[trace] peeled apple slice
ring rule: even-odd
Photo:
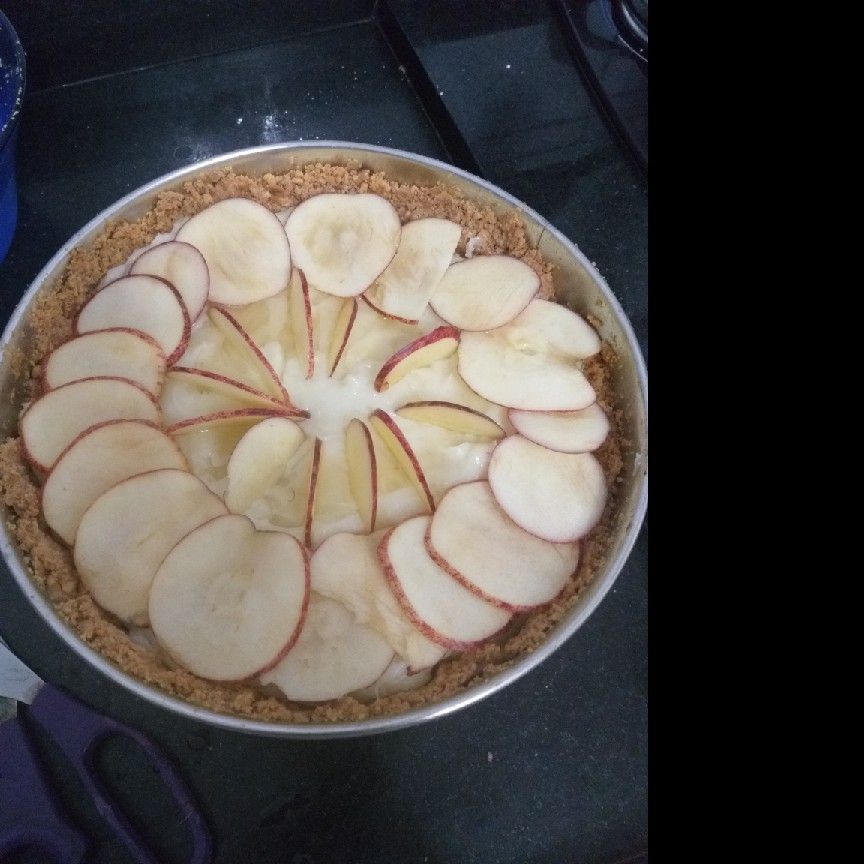
[[[214,303],[238,306],[249,304],[277,294],[286,288],[291,273],[291,254],[285,232],[278,218],[262,205],[245,198],[230,198],[212,205],[191,218],[178,232],[175,240],[191,244],[200,251],[209,269],[209,300]]]
[[[408,322],[414,323],[420,318],[449,266],[461,235],[461,227],[452,221],[435,218],[428,218],[411,221],[402,226],[401,236],[395,257],[365,295],[365,299],[384,315]]]
[[[487,400],[506,407],[529,411],[575,411],[584,409],[596,401],[596,393],[580,369],[579,362],[597,352],[600,346],[599,338],[586,322],[573,312],[557,304],[542,300],[533,300],[525,310],[510,323],[489,332],[462,334],[458,352],[458,370],[467,385]]]
[[[515,522],[534,536],[555,543],[564,543],[576,540],[588,533],[599,521],[606,503],[607,487],[602,468],[592,453],[569,454],[550,450],[515,434],[499,444],[491,456],[488,473],[489,485],[501,509]]]
[[[111,420],[124,419],[148,421],[158,425],[160,418],[159,407],[152,395],[135,383],[119,378],[98,377],[72,382],[50,391],[34,401],[21,418],[19,426],[25,456],[37,469],[47,472],[63,451],[83,432],[91,426]]]
[[[140,474],[121,481],[96,499],[83,515],[75,540],[74,555],[75,566],[85,585],[99,605],[126,621],[140,625],[147,624],[150,587],[157,570],[168,553],[189,532],[204,522],[226,513],[225,505],[195,476],[183,470],[164,469]]]
[[[94,377],[120,377],[133,381],[152,393],[158,394],[164,379],[166,368],[166,359],[158,343],[151,337],[137,330],[126,328],[111,328],[75,337],[62,344],[49,355],[43,369],[43,386],[46,391],[74,381]]]
[[[262,674],[277,665],[295,643],[301,631],[309,600],[308,558],[299,543],[288,533],[256,531],[251,521],[242,515],[225,515],[210,520],[186,535],[168,554],[157,571],[150,593],[149,612],[150,624],[161,646],[184,668],[207,679],[224,681],[239,680]]]
[[[363,293],[384,270],[396,254],[400,239],[401,227],[397,212],[387,200],[374,194],[328,194],[314,196],[299,204],[290,215],[285,226],[295,265],[303,271],[310,285],[323,292],[342,297],[356,296]]]
[[[173,241],[168,241],[145,250],[132,264],[129,271],[130,275],[145,274],[160,277],[175,287],[185,305],[191,321],[194,322],[200,315],[207,301],[209,289],[209,269],[200,251],[188,243]]]
[[[486,602],[470,591],[435,563],[427,551],[424,540],[430,520],[430,516],[418,516],[407,520],[386,533],[378,546],[379,558],[392,591],[407,617],[430,639],[453,650],[467,650],[499,632],[511,618],[510,612]]]
[[[294,646],[272,670],[261,676],[261,684],[275,684],[289,700],[305,702],[324,701],[341,697],[352,691],[364,688],[375,682],[389,665],[393,657],[393,651],[385,640],[373,630],[357,622],[353,615],[340,603],[312,592],[308,612],[302,630]]]
[[[169,366],[180,358],[189,340],[191,331],[190,318],[181,298],[174,286],[159,278],[148,275],[135,275],[120,278],[99,290],[81,309],[75,323],[76,334],[80,334],[114,328],[134,328],[150,336],[159,344]]]
[[[515,610],[523,610],[549,602],[559,594],[576,568],[579,558],[579,543],[550,543],[530,534],[510,519],[498,505],[486,480],[454,486],[445,494],[431,520],[425,542],[431,557],[452,576],[488,602]]]
[[[326,539],[311,557],[312,588],[318,593],[339,601],[351,611],[357,620],[380,633],[413,670],[427,669],[437,663],[446,654],[446,649],[426,637],[405,615],[387,584],[376,550],[379,534],[369,535],[338,533]]]
[[[448,268],[431,298],[431,305],[438,315],[452,325],[466,331],[487,331],[506,324],[522,312],[539,290],[540,278],[528,265],[517,259],[502,254],[476,257],[455,263]]]
[[[568,453],[590,452],[600,447],[605,440],[610,429],[610,423],[604,411],[595,403],[580,411],[568,412],[530,412],[511,409],[508,414],[511,423],[520,434],[532,441],[553,450]]]
[[[265,494],[281,477],[288,463],[303,441],[305,436],[301,429],[291,420],[280,418],[270,418],[254,426],[243,435],[230,457],[227,467],[228,486],[224,501],[232,513],[243,513],[258,498]]]
[[[74,542],[79,523],[85,512],[96,499],[113,486],[129,477],[152,470],[169,468],[187,470],[186,461],[181,451],[171,438],[151,423],[131,420],[115,420],[90,428],[79,436],[63,453],[54,465],[42,489],[42,509],[46,524],[71,547]]]

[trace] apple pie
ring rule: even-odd
[[[602,562],[621,460],[620,421],[609,381],[615,355],[584,316],[554,301],[550,266],[529,246],[519,220],[479,206],[449,188],[409,186],[357,167],[313,165],[259,178],[219,170],[162,195],[138,222],[112,225],[88,248],[76,250],[56,288],[39,299],[32,315],[34,351],[19,364],[25,397],[18,433],[0,448],[0,487],[10,511],[10,529],[27,553],[34,580],[77,634],[128,673],[196,704],[260,719],[300,722],[356,719],[437,701],[500,669],[542,641]]]

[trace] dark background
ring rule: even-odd
[[[9,255],[0,266],[0,320],[4,323],[35,274],[73,232],[117,198],[165,172],[221,152],[258,144],[292,140],[337,139],[388,145],[432,156],[477,172],[530,204],[578,244],[611,283],[647,352],[647,188],[643,171],[600,108],[573,57],[556,4],[529,0],[406,2],[288,0],[151,2],[8,0],[2,4],[28,53],[28,89],[18,145],[19,225]],[[528,676],[476,706],[422,727],[366,739],[323,742],[276,741],[220,731],[165,713],[110,684],[73,655],[36,616],[6,573],[0,571],[0,633],[35,671],[98,709],[144,730],[169,752],[191,784],[215,834],[218,864],[360,862],[598,864],[647,859],[647,525],[616,585],[589,621],[559,651]],[[127,745],[111,743],[100,757],[100,769],[167,863],[184,861],[184,833],[146,763]],[[69,811],[93,841],[92,863],[127,862],[48,740],[38,741]]]

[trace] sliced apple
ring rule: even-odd
[[[429,515],[412,518],[389,530],[378,544],[379,558],[393,593],[406,615],[429,639],[453,650],[467,650],[499,632],[510,620],[511,612],[487,602],[468,589],[439,566],[429,555],[424,540],[430,520]]]
[[[183,470],[162,469],[140,474],[124,479],[98,497],[84,513],[76,535],[73,555],[76,568],[85,586],[100,605],[124,621],[140,625],[147,624],[150,588],[157,570],[165,557],[184,536],[203,523],[227,512],[222,501],[191,473]]]
[[[173,285],[158,277],[147,275],[135,275],[120,278],[100,289],[81,309],[75,323],[76,334],[116,328],[131,328],[141,331],[150,336],[159,344],[169,366],[180,358],[189,340],[191,329],[190,318],[181,297]]]
[[[21,418],[19,426],[25,456],[39,471],[47,472],[65,449],[84,431],[90,427],[106,421],[119,419],[142,420],[158,424],[160,419],[158,404],[150,393],[135,383],[121,378],[95,377],[65,384],[48,392],[32,403]]]
[[[298,268],[293,269],[290,282],[288,297],[289,313],[294,344],[294,353],[307,379],[311,378],[314,373],[314,357],[313,320],[310,296],[308,284],[304,275]]]
[[[432,679],[432,668],[427,668],[414,672],[400,657],[395,657],[391,663],[378,679],[367,687],[352,694],[361,701],[370,702],[399,692],[403,692],[415,689],[424,685]]]
[[[172,658],[193,673],[212,680],[239,680],[262,674],[276,665],[292,647],[302,629],[309,598],[308,556],[295,538],[286,533],[257,531],[250,520],[240,515],[226,515],[213,519],[190,532],[170,551],[153,579],[149,604],[150,623],[158,641]]]
[[[277,374],[254,341],[227,310],[214,306],[208,313],[209,319],[226,340],[228,349],[234,353],[253,387],[280,401],[291,404],[290,397]]]
[[[578,566],[579,543],[552,543],[542,540],[522,529],[505,514],[496,501],[487,482],[479,481],[455,486],[444,495],[430,523],[425,541],[427,549],[434,561],[467,588],[489,602],[513,610],[523,610],[546,603],[556,598]]]
[[[187,470],[188,466],[182,453],[172,439],[154,425],[143,421],[112,420],[87,430],[77,437],[60,456],[51,470],[42,489],[42,510],[46,522],[52,530],[68,544],[72,545],[83,514],[97,498],[117,483],[139,473],[166,468]]]
[[[388,585],[376,551],[380,535],[362,535],[347,533],[337,533],[325,540],[311,558],[312,588],[320,594],[339,601],[348,608],[359,622],[372,628],[382,635],[398,655],[415,671],[430,668],[445,656],[446,649],[426,637],[404,614]]]
[[[431,305],[438,315],[452,325],[466,331],[488,331],[508,323],[524,310],[537,293],[540,285],[539,276],[523,261],[504,255],[476,256],[451,265],[446,271],[431,298]]]
[[[483,413],[464,405],[438,400],[431,400],[408,403],[397,410],[396,414],[401,417],[418,422],[436,426],[447,430],[490,440],[497,440],[504,437],[506,433],[500,425]]]
[[[564,543],[576,540],[588,533],[601,518],[607,498],[607,486],[602,467],[591,453],[570,454],[552,451],[516,434],[506,439],[497,446],[490,461],[488,477],[491,490],[502,510],[516,523],[534,536],[555,543]]]
[[[510,323],[490,332],[461,334],[457,368],[465,382],[477,393],[490,401],[506,407],[529,411],[579,411],[596,401],[596,393],[579,368],[579,362],[599,350],[599,338],[586,322],[573,312],[555,303],[538,299],[531,302],[525,310]]]
[[[243,407],[237,409],[220,411],[205,415],[188,418],[172,424],[166,428],[166,432],[171,435],[177,435],[225,426],[240,425],[251,425],[272,418],[285,418],[286,414],[282,411],[266,408]]]
[[[363,297],[383,315],[413,324],[420,318],[449,266],[461,235],[461,226],[449,220],[434,218],[425,218],[403,224],[398,248],[392,261]]]
[[[240,382],[206,370],[174,367],[166,377],[160,396],[160,403],[165,424],[170,426],[187,419],[228,411],[250,408],[259,408],[286,416],[299,417],[308,415],[292,406],[276,400],[266,394]]]
[[[386,199],[374,194],[328,194],[314,196],[299,204],[290,215],[285,226],[295,265],[303,271],[310,285],[326,293],[342,297],[356,296],[363,293],[384,270],[393,258],[399,245],[401,226],[397,212]]]
[[[207,301],[209,289],[209,270],[203,256],[198,249],[188,243],[173,241],[169,241],[148,248],[133,261],[129,271],[130,275],[144,274],[160,277],[175,287],[187,310],[190,319],[193,323],[201,314]]]
[[[357,316],[358,304],[356,298],[346,298],[337,314],[332,333],[328,353],[328,361],[329,375],[333,375],[344,353]]]
[[[77,380],[95,377],[120,377],[133,381],[152,393],[157,394],[164,379],[166,368],[166,359],[158,343],[151,337],[140,331],[129,328],[112,328],[74,337],[61,345],[50,354],[44,364],[42,376],[43,388],[49,390]]]
[[[525,438],[550,449],[566,453],[590,452],[600,447],[607,437],[610,427],[609,421],[604,411],[595,403],[580,411],[568,412],[531,412],[512,409],[508,412],[508,416],[515,429]]]
[[[372,436],[367,425],[355,417],[348,425],[345,434],[345,454],[349,486],[363,525],[363,530],[369,533],[375,530],[377,511],[378,487],[378,475],[375,451]]]
[[[429,366],[438,361],[452,356],[458,348],[460,331],[450,326],[441,326],[414,340],[396,352],[383,364],[374,381],[374,389],[379,392],[385,391],[415,370]]]
[[[316,495],[318,487],[319,474],[321,462],[321,455],[322,443],[321,439],[315,438],[310,465],[305,519],[304,526],[304,543],[307,548],[312,549],[312,526],[315,513]]]
[[[229,198],[212,205],[191,218],[176,235],[176,241],[189,243],[200,251],[209,269],[209,301],[239,307],[277,294],[286,288],[291,273],[291,254],[284,228],[276,216],[262,205],[246,198]]]
[[[374,630],[358,622],[347,608],[340,603],[312,592],[307,615],[296,644],[275,667],[260,677],[261,683],[276,685],[290,701],[313,702],[335,699],[374,683],[391,663],[393,651],[385,639]]]
[[[225,497],[225,503],[232,513],[244,513],[255,500],[265,494],[281,477],[288,463],[303,441],[305,436],[297,424],[286,418],[274,417],[265,420],[249,429],[239,441],[230,458],[227,467],[228,488]]]
[[[427,505],[430,511],[434,510],[434,499],[422,467],[419,460],[404,434],[392,416],[381,409],[377,409],[369,418],[369,424],[393,456],[400,469],[416,491],[421,501]]]

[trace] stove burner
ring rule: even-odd
[[[622,41],[642,60],[647,62],[648,56],[648,0],[612,0],[611,6],[612,16]]]

